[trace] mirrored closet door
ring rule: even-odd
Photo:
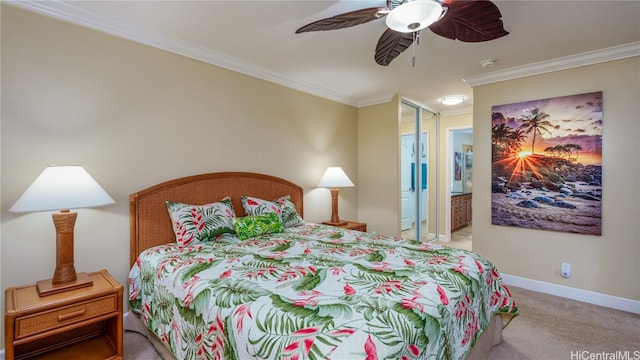
[[[433,241],[438,239],[438,190],[437,172],[438,166],[438,115],[404,98],[401,105],[400,143],[401,149],[401,209],[402,213],[401,222],[402,237],[406,238],[424,241]]]

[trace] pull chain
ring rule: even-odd
[[[416,45],[412,46],[412,53],[413,51],[412,58],[412,66],[415,67],[416,61],[415,54],[415,50],[416,46],[419,46],[420,34],[420,32],[418,31],[413,33],[413,39]]]

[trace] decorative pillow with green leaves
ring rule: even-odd
[[[265,234],[269,234],[281,232],[284,228],[277,213],[272,212],[262,215],[252,215],[234,219],[234,227],[238,237],[243,240]]]
[[[184,246],[194,244],[198,242],[209,241],[214,240],[221,235],[227,233],[234,234],[233,220],[236,216],[232,206],[231,197],[226,197],[219,202],[202,205],[193,205],[170,201],[166,201],[167,208],[171,219],[176,238],[177,243]]]
[[[279,215],[282,224],[285,228],[295,226],[303,225],[304,221],[297,211],[294,204],[290,199],[290,195],[286,195],[277,199],[270,201],[248,196],[242,196],[241,201],[246,214],[249,215],[261,215],[273,212]]]

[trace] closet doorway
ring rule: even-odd
[[[401,130],[400,135],[401,157],[401,179],[400,183],[401,201],[401,221],[402,237],[422,241],[434,241],[438,239],[438,182],[437,178],[438,160],[438,114],[403,98],[401,105]]]

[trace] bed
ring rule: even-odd
[[[130,311],[125,323],[126,328],[145,333],[164,358],[192,359],[485,359],[492,346],[500,342],[502,329],[519,311],[495,267],[485,258],[466,251],[303,221],[303,188],[289,181],[268,175],[243,172],[225,172],[198,175],[167,181],[130,195],[131,236],[130,269],[128,282]]]

